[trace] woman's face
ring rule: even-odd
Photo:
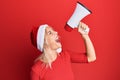
[[[44,41],[47,46],[48,47],[52,49],[53,50],[55,50],[62,47],[61,46],[60,40],[58,34],[54,29],[53,31],[53,28],[49,26],[47,26],[45,30],[45,39],[44,40],[46,41]]]

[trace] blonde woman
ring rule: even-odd
[[[87,29],[89,29],[87,25],[81,22],[80,22],[78,27],[78,31],[81,35],[84,41],[86,49],[86,53],[77,53],[69,51],[63,51],[62,48],[61,41],[60,43],[58,32],[57,32],[50,26],[46,24],[42,25],[39,26],[39,27],[32,29],[31,34],[31,39],[32,43],[36,48],[42,52],[42,53],[35,61],[34,65],[32,66],[31,73],[31,80],[74,80],[73,71],[72,73],[71,65],[72,61],[74,63],[87,63],[92,62],[96,60],[96,57],[94,47],[88,35],[89,31],[84,31]]]

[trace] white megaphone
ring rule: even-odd
[[[79,2],[77,2],[77,4],[73,14],[67,22],[67,23],[64,28],[65,28],[65,30],[69,31],[69,32],[73,30],[73,29],[78,27],[79,23],[83,18],[92,13],[91,11],[82,4]]]

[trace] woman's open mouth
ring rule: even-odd
[[[60,43],[60,40],[58,36],[57,37],[55,41],[58,43]]]

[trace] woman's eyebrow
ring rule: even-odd
[[[55,30],[51,27],[50,28],[51,30]]]
[[[51,27],[49,27],[46,31],[47,33],[51,31],[52,30],[53,31],[55,30]]]
[[[50,29],[45,32],[47,33],[51,32],[51,30],[53,29]]]

